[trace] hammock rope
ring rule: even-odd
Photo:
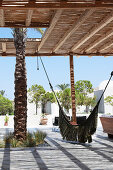
[[[39,66],[38,55],[37,58],[37,70],[39,70]]]
[[[48,75],[43,62],[40,56],[40,60],[41,62],[45,73],[48,81],[49,83],[49,85],[51,89],[54,94],[58,104],[59,106],[60,104],[55,92],[51,83]]]
[[[63,138],[69,141],[77,141],[81,143],[85,143],[86,142],[91,143],[92,141],[92,135],[96,132],[97,126],[98,112],[98,108],[101,100],[106,90],[111,79],[113,75],[113,71],[112,70],[111,75],[105,88],[101,96],[96,105],[92,111],[89,116],[82,124],[78,125],[72,125],[69,120],[65,113],[64,112],[57,97],[55,92],[51,83],[48,75],[43,62],[41,58],[40,56],[40,58],[41,62],[47,78],[51,89],[54,94],[56,99],[59,106],[59,124],[60,132]]]

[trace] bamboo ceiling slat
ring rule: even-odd
[[[91,38],[99,31],[109,23],[113,20],[113,12],[111,12],[110,15],[106,16],[98,25],[93,28],[91,29],[93,30],[91,30],[81,39],[71,48],[71,51],[74,51],[78,48],[82,46],[82,44],[83,44]]]
[[[63,17],[63,21],[61,23],[60,19],[62,18],[62,15],[58,22],[58,23],[49,37],[50,38],[46,41],[45,46],[49,48],[51,47],[50,51],[52,51],[52,48],[55,44],[58,38],[60,41],[61,39],[68,28],[70,28],[70,26],[72,26],[69,22],[70,20],[67,19],[68,17],[68,11],[70,15],[70,13],[68,10],[67,15],[67,16],[63,14],[62,13]],[[69,38],[71,39],[69,39],[62,45],[61,50],[62,48],[64,49],[63,45],[64,45],[66,50],[68,50],[65,52],[69,51],[69,49],[72,45],[74,43],[79,42],[77,41],[81,39],[81,37],[82,37],[93,27],[99,23],[103,18],[103,14],[101,10],[102,17],[100,14],[98,18],[96,18],[96,24],[95,22],[89,23],[87,22],[89,22],[88,18],[85,22],[85,25],[83,22],[83,27],[81,24],[81,27]],[[105,16],[111,12],[111,10],[107,10],[104,15]],[[79,13],[79,17],[75,19],[75,21],[73,19],[74,22],[80,17],[80,11]],[[94,20],[93,16],[92,15],[90,20],[92,21]],[[76,14],[76,11],[74,11],[72,12]],[[56,39],[55,36],[55,35],[57,35]],[[65,43],[66,43],[67,46],[65,46]],[[67,23],[68,20],[69,25]],[[42,48],[41,50],[44,52]],[[65,21],[65,16],[66,18],[66,19]],[[58,52],[60,50],[59,48]],[[96,16],[95,14],[94,17]],[[65,22],[65,26],[64,24]],[[58,35],[57,33],[58,31]],[[72,41],[73,39],[73,43]],[[81,12],[82,14],[82,11]]]
[[[94,11],[95,10],[89,9],[91,10],[87,10],[84,12],[83,13],[78,19],[76,22],[76,19],[74,23],[69,29],[60,40],[55,47],[54,46],[53,52],[56,52],[64,43],[75,31],[76,33],[76,31],[82,24]]]
[[[64,35],[64,33],[68,31],[68,28],[69,30],[72,26],[74,21],[75,22],[76,22],[84,11],[85,10],[77,10],[79,11],[73,10],[74,11],[70,10],[64,10],[61,15],[55,27],[54,26],[54,30],[51,33],[51,34],[47,40],[46,41],[44,45],[44,48],[49,46],[51,52],[52,51],[53,51],[54,46],[59,42]],[[42,52],[43,50],[43,46],[41,50]]]

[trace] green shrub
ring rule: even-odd
[[[9,118],[6,114],[4,121],[7,123],[9,119]]]
[[[13,102],[5,97],[1,95],[0,96],[0,115],[6,115],[8,113],[9,115],[12,111],[13,113]]]
[[[27,132],[26,140],[22,141],[19,141],[15,139],[13,133],[10,133],[4,136],[4,147],[6,144],[10,144],[12,148],[13,147],[34,147],[39,145],[40,144],[44,143],[44,138],[46,137],[46,133],[39,131],[37,131],[33,133]],[[1,144],[0,146],[1,148]]]
[[[11,146],[14,147],[19,147],[20,145],[20,141],[17,140],[13,137],[10,141]]]
[[[46,138],[46,133],[43,132],[43,134],[41,131],[38,131],[34,132],[34,135],[36,142],[37,145],[43,143],[45,136]]]
[[[32,147],[36,146],[36,142],[34,137],[32,133],[28,132],[27,135],[26,140],[23,141],[23,146],[28,147]]]
[[[0,141],[0,148],[5,148],[5,144],[4,141]]]
[[[5,135],[3,140],[5,144],[8,143],[9,144],[10,143],[12,138],[13,138],[13,133],[9,133]]]
[[[14,112],[10,112],[12,113],[9,113],[9,115],[14,115]]]

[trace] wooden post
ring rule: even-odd
[[[75,99],[75,92],[74,79],[74,72],[73,59],[73,55],[70,55],[70,74],[71,88],[71,92],[72,106],[72,121],[73,123],[71,124],[77,124],[76,117],[76,112]]]

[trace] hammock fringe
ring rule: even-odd
[[[97,105],[92,112],[85,122],[81,125],[74,125],[70,124],[70,120],[69,122],[68,118],[62,109],[60,105],[59,108],[59,126],[61,134],[63,138],[64,139],[65,139],[69,141],[77,141],[81,143],[84,143],[88,141],[89,143],[92,142],[92,135],[95,133],[97,126],[98,109],[98,105]]]

